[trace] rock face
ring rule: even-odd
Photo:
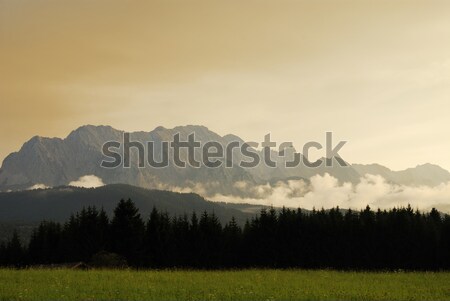
[[[19,152],[13,153],[6,157],[3,163],[0,174],[0,186],[2,190],[9,189],[13,190],[26,188],[33,184],[40,183],[49,186],[57,186],[66,184],[83,175],[90,174],[98,175],[101,171],[98,163],[102,160],[101,147],[105,141],[118,139],[122,136],[121,132],[108,127],[98,126],[100,127],[86,126],[72,132],[66,139],[34,137],[23,145]]]
[[[10,154],[4,161],[0,173],[0,187],[1,191],[25,189],[37,183],[52,187],[65,185],[85,175],[94,175],[102,179],[105,184],[129,184],[147,188],[184,187],[200,182],[206,186],[218,186],[214,188],[225,191],[236,181],[254,181],[252,175],[238,166],[231,168],[196,168],[192,167],[182,168],[176,167],[172,164],[165,168],[153,168],[147,165],[144,169],[138,167],[138,155],[131,151],[131,168],[116,168],[110,169],[101,167],[102,160],[107,158],[102,153],[102,145],[108,141],[123,141],[123,132],[108,126],[84,126],[72,132],[66,139],[34,137],[29,141],[25,143],[19,152]],[[226,139],[200,126],[188,126],[169,129],[159,127],[150,132],[136,132],[130,134],[130,141],[138,141],[145,145],[151,140],[158,147],[162,141],[170,141],[175,133],[179,133],[183,142],[190,133],[195,133],[196,139],[202,142],[215,141],[225,145]],[[156,158],[161,157],[161,147],[152,155]],[[186,159],[183,152],[181,158]],[[201,155],[198,150],[196,156]]]
[[[17,190],[26,189],[37,184],[53,187],[65,185],[86,175],[94,175],[102,179],[105,184],[127,184],[148,188],[171,189],[195,188],[207,197],[218,193],[239,195],[245,193],[235,187],[236,182],[246,182],[250,184],[264,184],[268,182],[285,181],[289,179],[302,179],[306,181],[314,175],[328,173],[342,182],[358,182],[361,175],[368,173],[381,175],[390,181],[401,184],[434,185],[450,180],[450,173],[437,166],[428,164],[396,173],[378,165],[356,165],[342,168],[336,164],[331,167],[308,168],[303,165],[295,168],[284,168],[284,162],[289,156],[283,157],[273,150],[271,155],[278,163],[278,168],[269,168],[261,162],[257,167],[244,169],[237,164],[244,158],[241,154],[235,151],[232,160],[234,164],[232,168],[228,168],[223,165],[218,168],[209,168],[202,164],[199,168],[192,167],[180,168],[171,164],[164,168],[153,168],[147,165],[143,168],[138,168],[138,155],[132,151],[130,168],[116,168],[110,169],[101,167],[102,160],[107,159],[102,152],[102,145],[108,141],[123,141],[124,132],[108,126],[94,126],[88,125],[79,128],[68,135],[65,139],[34,137],[24,144],[18,152],[10,154],[4,161],[0,171],[0,191]],[[144,146],[149,142],[154,142],[155,150],[151,155],[158,161],[162,156],[161,141],[171,141],[176,132],[180,134],[181,141],[186,141],[191,132],[202,145],[213,140],[219,143],[225,148],[231,141],[237,141],[241,146],[244,142],[238,136],[232,135],[221,136],[202,126],[182,126],[171,129],[159,127],[149,132],[138,132],[130,133],[130,141],[140,141]],[[195,156],[201,162],[201,150],[197,149]],[[187,157],[185,152],[181,152],[181,158],[186,161]],[[169,161],[173,164],[173,156],[169,152]]]

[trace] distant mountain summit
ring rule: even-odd
[[[450,172],[444,169],[439,166],[427,163],[428,164],[419,165],[414,168],[410,168],[400,171],[393,171],[381,165],[377,164],[364,165],[360,164],[353,164],[352,167],[362,175],[368,174],[379,175],[383,176],[387,181],[398,184],[412,186],[436,186],[440,184],[450,182]]]
[[[399,172],[394,172],[380,165],[355,165],[347,167],[341,167],[336,164],[332,167],[308,168],[303,165],[293,168],[284,168],[284,157],[277,157],[278,168],[270,168],[261,163],[255,168],[243,169],[236,163],[242,161],[242,155],[236,152],[233,158],[233,168],[227,168],[223,165],[218,168],[208,168],[202,164],[199,168],[192,167],[180,168],[173,165],[163,168],[153,168],[149,166],[138,168],[138,157],[132,153],[130,168],[101,168],[100,163],[105,158],[102,152],[102,145],[108,141],[122,141],[124,132],[108,126],[97,126],[87,125],[79,128],[69,134],[65,139],[55,138],[34,137],[24,144],[20,150],[6,157],[0,170],[0,191],[23,190],[38,184],[50,187],[66,185],[86,175],[94,175],[102,179],[104,184],[127,184],[146,188],[169,189],[177,188],[181,191],[186,188],[201,192],[205,197],[217,194],[225,194],[244,195],[243,189],[237,189],[235,184],[244,182],[253,185],[292,179],[302,179],[306,181],[314,175],[328,173],[342,182],[357,183],[362,175],[368,173],[381,175],[393,183],[409,185],[434,185],[450,181],[450,173],[440,167],[429,164]],[[149,132],[130,132],[130,140],[142,142],[145,146],[149,141],[154,142],[155,148],[153,155],[156,159],[162,157],[161,141],[170,141],[177,132],[184,142],[194,132],[196,140],[203,144],[212,141],[220,143],[224,149],[229,142],[236,141],[241,145],[245,142],[237,136],[232,134],[221,136],[203,126],[189,125],[168,129],[160,126]],[[195,156],[199,159],[201,150],[197,149]],[[276,159],[278,152],[273,150],[272,154]],[[173,163],[173,156],[169,159]]]

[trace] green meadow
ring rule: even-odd
[[[0,273],[0,300],[450,300],[450,272],[379,272],[375,273],[363,272],[316,271],[294,270],[248,270],[226,271],[188,271],[184,270],[156,271],[112,270],[92,270],[86,271],[63,269],[50,270],[46,269],[16,270],[2,269]]]

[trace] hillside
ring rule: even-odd
[[[199,213],[205,211],[214,212],[223,223],[228,222],[233,215],[241,225],[254,214],[247,211],[236,209],[231,205],[225,205],[208,201],[196,194],[190,193],[186,194],[157,190],[151,190],[123,184],[117,184],[94,188],[61,187],[50,189],[0,193],[0,222],[38,222],[42,220],[66,221],[71,214],[79,211],[84,207],[90,206],[103,207],[108,214],[112,216],[113,210],[121,198],[127,199],[131,198],[137,205],[144,219],[147,218],[153,207],[173,215],[191,214],[194,210]]]

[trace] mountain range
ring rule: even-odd
[[[122,141],[124,132],[108,126],[97,126],[87,125],[74,130],[65,138],[48,138],[36,136],[25,143],[20,150],[7,156],[4,160],[0,170],[0,191],[14,191],[27,189],[37,184],[46,187],[64,186],[86,175],[96,175],[106,184],[127,184],[152,189],[179,189],[201,187],[201,194],[206,197],[217,194],[245,196],[246,192],[236,188],[236,183],[246,183],[250,185],[256,185],[294,179],[302,179],[307,182],[312,176],[328,173],[342,182],[358,183],[361,177],[366,174],[381,175],[389,182],[397,184],[417,186],[425,185],[434,186],[450,181],[450,173],[437,165],[426,164],[401,171],[393,171],[381,165],[375,164],[368,165],[354,164],[344,168],[336,164],[331,167],[309,168],[303,165],[293,168],[285,168],[283,160],[288,160],[273,149],[271,155],[279,163],[277,168],[270,168],[261,163],[257,167],[245,169],[236,164],[242,160],[242,155],[236,151],[233,160],[233,167],[208,168],[203,164],[198,168],[192,167],[180,168],[170,164],[167,168],[138,167],[138,157],[132,153],[130,168],[103,168],[99,165],[104,158],[102,147],[106,141]],[[149,132],[136,132],[130,133],[131,140],[140,142],[145,145],[150,141],[155,144],[154,158],[161,158],[161,141],[171,141],[174,134],[179,133],[182,141],[186,140],[189,134],[194,133],[196,140],[204,144],[211,141],[216,141],[224,147],[232,141],[236,141],[241,145],[245,142],[236,135],[221,136],[205,127],[189,125],[169,129],[158,127]],[[195,156],[199,158],[201,150],[197,148]],[[182,158],[186,160],[186,154],[182,153]],[[261,150],[254,150],[262,155]],[[173,156],[169,159],[173,162]]]

